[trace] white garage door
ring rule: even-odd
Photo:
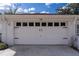
[[[35,21],[36,22],[32,21],[34,22],[30,21],[32,22],[28,21],[29,22],[25,21],[24,22],[22,21],[23,22],[18,21],[20,22],[15,22],[15,36],[14,41],[15,39],[15,44],[68,44],[68,40],[67,29],[69,28],[66,28],[67,24],[66,26],[66,22],[57,22],[59,21],[52,22],[54,21],[48,22],[49,21],[45,22],[46,21],[41,22]]]

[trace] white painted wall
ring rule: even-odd
[[[2,37],[2,21],[0,16],[0,40],[2,39],[1,35]]]
[[[7,31],[7,22],[4,17],[5,16],[1,15],[1,20],[2,24],[1,22],[2,26],[2,42],[7,43],[7,35],[6,37]]]
[[[2,33],[2,21],[0,16],[0,33]]]
[[[14,36],[14,31],[12,30],[14,30],[13,26],[14,26],[12,21],[8,21],[7,24],[7,41],[8,45],[13,45],[14,43],[14,39],[13,41],[14,37],[13,34]]]
[[[12,42],[13,38],[13,22],[11,22],[8,23],[6,16],[5,19],[3,15],[0,15],[0,33],[2,33],[2,38],[1,36],[2,42],[3,42],[10,45],[13,45],[13,40]],[[10,25],[8,24],[10,23]]]
[[[72,38],[76,37],[75,36],[75,20],[71,21],[69,21],[68,24],[68,29],[69,27],[68,34],[70,41],[69,39],[69,44],[70,46],[72,42]]]

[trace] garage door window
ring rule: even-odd
[[[29,22],[29,26],[34,26],[34,23],[33,22]]]
[[[54,26],[59,26],[59,22],[54,22]]]
[[[53,23],[52,22],[48,22],[48,26],[53,26]]]
[[[42,22],[42,26],[46,26],[46,22]]]
[[[77,23],[77,34],[79,37],[79,25]]]
[[[61,26],[66,26],[65,22],[61,22]]]
[[[23,26],[27,26],[27,22],[23,22]]]
[[[36,22],[35,25],[36,26],[40,26],[40,22]]]
[[[21,22],[17,22],[16,25],[17,26],[21,26]]]

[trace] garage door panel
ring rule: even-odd
[[[42,27],[43,30],[42,33],[43,38],[42,36],[42,41],[46,43],[44,44],[48,43],[46,44],[68,44],[68,39],[63,39],[69,37],[67,36],[67,32],[66,29],[61,28],[63,27],[58,27],[46,28]],[[66,43],[66,41],[67,41],[67,42]],[[65,43],[62,43],[63,42]]]
[[[67,34],[67,28],[59,27],[61,26],[56,27],[52,26],[53,27],[44,26],[44,27],[42,26],[38,27],[34,26],[30,27],[32,26],[25,26],[27,27],[20,26],[22,27],[15,28],[15,37],[19,39],[15,39],[15,44],[68,44],[68,34],[67,36],[68,32]]]
[[[16,30],[16,34],[18,34],[16,36],[20,38],[15,40],[15,44],[37,44],[42,41],[40,41],[40,35],[39,37],[40,33],[40,32],[36,30],[39,28],[33,29],[32,27],[30,28],[19,28],[21,29],[17,32]],[[17,30],[18,30],[18,29],[17,28]],[[27,30],[27,31],[26,32],[26,30]],[[37,34],[38,34],[38,35],[37,36]]]

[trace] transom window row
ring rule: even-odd
[[[16,22],[16,26],[66,26],[66,22]]]

